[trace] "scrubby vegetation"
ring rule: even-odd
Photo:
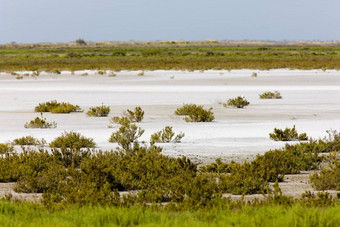
[[[64,103],[66,102],[59,103],[55,100],[52,100],[52,101],[44,103],[39,103],[39,105],[34,108],[35,112],[44,112],[59,113],[63,113],[80,112],[81,111],[80,107],[77,105],[73,105],[69,103]]]
[[[120,70],[149,70],[166,69],[189,70],[224,69],[228,70],[235,69],[275,69],[280,68],[303,69],[340,69],[340,48],[338,43],[281,44],[261,43],[253,43],[237,42],[233,43],[227,42],[171,42],[129,43],[125,42],[121,43],[87,43],[87,45],[61,44],[12,44],[0,45],[0,71],[30,71],[34,70],[45,71],[52,71],[56,69],[60,71],[66,70],[71,71],[88,69],[109,70],[117,71]]]
[[[94,143],[92,138],[87,138],[76,132],[71,131],[69,132],[65,132],[61,135],[63,136],[58,137],[52,141],[49,145],[50,147],[55,148],[64,148],[62,149],[68,148],[72,149],[89,148],[94,148],[96,144]]]
[[[178,115],[189,115],[183,119],[187,122],[210,122],[214,120],[215,118],[211,108],[207,110],[204,109],[203,106],[194,104],[185,104],[181,107],[176,109],[175,114]]]
[[[93,117],[104,117],[108,116],[108,115],[110,112],[110,107],[108,106],[100,105],[102,106],[92,107],[88,110],[87,115]]]
[[[295,126],[294,124],[293,128],[285,128],[284,130],[280,129],[274,128],[274,132],[269,134],[270,139],[274,140],[275,141],[295,141],[297,140],[301,141],[308,140],[307,134],[305,133],[298,134],[295,128]]]
[[[181,140],[185,135],[185,134],[181,132],[177,135],[175,137],[175,134],[170,126],[166,126],[165,128],[151,135],[150,142],[151,144],[158,143],[177,143],[181,141]]]
[[[230,106],[233,107],[239,108],[243,108],[248,105],[251,104],[244,98],[246,97],[240,96],[237,97],[232,99],[228,99],[227,103],[222,103],[224,107]]]
[[[43,139],[40,140],[31,136],[27,136],[19,138],[13,140],[12,144],[14,145],[18,145],[22,146],[27,145],[42,146],[46,144],[46,141]]]
[[[14,149],[12,146],[6,143],[4,144],[5,143],[0,143],[0,154],[4,154],[10,152],[12,152]]]
[[[57,127],[57,123],[55,122],[47,122],[45,116],[44,118],[42,112],[40,117],[36,117],[35,119],[30,121],[31,122],[26,122],[24,126],[26,128],[55,128]]]
[[[340,159],[339,154],[331,155],[331,159],[329,162],[329,168],[325,168],[320,171],[319,173],[315,173],[310,177],[313,187],[317,189],[318,190],[336,190],[340,191]]]
[[[131,151],[132,149],[131,143],[135,144],[138,143],[137,139],[142,136],[145,130],[141,128],[136,125],[131,123],[130,119],[126,117],[123,117],[118,119],[116,123],[118,123],[120,126],[118,130],[112,134],[108,142],[117,143],[125,150],[127,151]]]
[[[281,94],[277,91],[273,92],[267,91],[269,92],[265,92],[259,95],[260,99],[282,99],[282,98]]]
[[[122,117],[114,116],[111,120],[112,123],[116,123],[121,124],[118,122],[120,122],[122,118],[126,118],[131,122],[141,122],[143,120],[144,116],[144,112],[141,107],[138,106],[137,108],[136,106],[134,111],[128,109],[124,112]]]

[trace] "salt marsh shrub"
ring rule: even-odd
[[[27,145],[42,146],[46,144],[46,141],[43,139],[40,140],[31,136],[24,136],[26,137],[22,137],[20,138],[14,139],[12,144],[14,145],[18,145],[22,146]]]
[[[274,132],[269,134],[270,139],[274,140],[275,141],[294,141],[298,140],[301,141],[308,140],[306,133],[304,133],[298,134],[295,128],[295,124],[293,127],[294,128],[285,128],[284,130],[280,129],[274,128]]]
[[[64,149],[66,148],[73,149],[90,148],[94,148],[96,144],[95,143],[92,138],[87,138],[76,132],[71,131],[69,132],[65,132],[59,137],[58,137],[52,141],[49,145],[50,147],[55,148],[60,148]]]
[[[84,72],[86,73],[83,73],[79,76],[88,76],[88,73]]]
[[[36,117],[35,119],[30,121],[31,122],[26,122],[24,126],[26,128],[55,128],[57,127],[57,123],[55,122],[47,122],[45,116],[44,118],[42,112],[40,116],[41,117]]]
[[[239,96],[237,97],[232,99],[228,99],[227,103],[222,103],[224,107],[230,106],[238,108],[243,108],[248,105],[250,104],[245,98],[244,96]]]
[[[106,71],[100,71],[102,70],[98,71],[97,70],[97,74],[102,75],[106,74]]]
[[[15,149],[14,148],[8,144],[0,143],[0,154],[3,154],[11,152]]]
[[[175,133],[173,131],[171,126],[166,126],[165,128],[151,135],[150,142],[151,144],[158,143],[179,143],[184,136],[185,134],[181,132],[177,135],[175,137]]]
[[[140,76],[144,76],[144,71],[141,72],[136,75]]]
[[[267,91],[269,92],[264,92],[264,93],[259,95],[260,99],[280,99],[282,98],[281,94],[277,91],[273,92]]]
[[[187,122],[210,122],[214,120],[215,118],[211,108],[207,110],[202,107],[204,106],[193,104],[185,104],[180,108],[178,108],[175,112],[176,115],[189,115],[183,119]]]
[[[136,143],[138,138],[142,136],[145,130],[132,123],[131,122],[128,117],[121,117],[116,123],[120,124],[119,128],[116,132],[112,133],[111,137],[109,138],[109,142],[114,143],[118,143],[123,149],[127,151],[131,151],[132,147],[131,148],[131,143]]]
[[[335,190],[339,191],[340,189],[340,161],[339,157],[334,156],[332,161],[329,164],[329,168],[322,169],[318,174],[317,172],[310,176],[311,182],[312,182],[312,186],[317,190]]]
[[[100,105],[102,106],[92,107],[88,110],[87,115],[93,117],[104,117],[108,116],[108,115],[110,111],[110,107],[108,106]]]
[[[77,105],[73,105],[69,103],[65,103],[65,102],[60,103],[55,100],[51,100],[53,101],[43,103],[39,103],[39,105],[35,107],[34,111],[37,112],[42,112],[61,113],[65,113],[78,112],[82,111],[80,107]]]
[[[112,72],[108,74],[108,77],[116,77],[116,74],[113,72]]]
[[[257,77],[257,73],[255,72],[253,72],[252,75],[252,77],[256,78]]]
[[[121,124],[119,123],[121,119],[126,118],[131,122],[141,122],[143,120],[144,116],[144,112],[140,106],[137,107],[136,106],[134,111],[128,109],[123,113],[123,117],[116,116],[111,119],[111,122]]]

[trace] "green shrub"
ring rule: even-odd
[[[96,144],[94,143],[92,138],[87,138],[76,132],[71,131],[69,132],[65,132],[61,135],[63,136],[58,137],[52,141],[49,145],[50,147],[55,148],[68,148],[72,149],[89,148],[94,148]]]
[[[207,110],[203,109],[202,107],[198,106],[198,107],[193,110],[194,111],[189,112],[188,117],[186,117],[183,119],[187,122],[210,122],[214,120],[215,119],[214,114],[212,111],[212,108],[211,108]]]
[[[23,79],[23,76],[16,76],[16,79],[19,80]]]
[[[182,138],[183,138],[185,134],[183,133],[182,132],[175,136],[175,134],[172,130],[172,127],[168,126],[165,127],[165,128],[160,131],[155,133],[151,135],[150,142],[151,144],[158,143],[179,143]]]
[[[185,115],[189,115],[190,112],[197,109],[197,108],[202,107],[203,109],[203,106],[198,106],[195,104],[183,104],[183,106],[179,108],[176,109],[175,114],[180,116]]]
[[[144,71],[141,72],[136,75],[140,76],[144,76]]]
[[[27,136],[19,138],[13,140],[13,145],[21,145],[19,146],[27,145],[42,146],[46,144],[46,141],[43,139],[40,140],[35,138],[31,136]]]
[[[335,158],[334,160],[329,163],[329,169],[322,169],[318,174],[317,172],[310,176],[311,181],[313,186],[316,190],[335,190],[339,191],[340,189],[340,160],[339,158]]]
[[[6,144],[0,143],[0,154],[4,154],[6,153],[11,152],[15,149],[13,147],[8,144]]]
[[[269,92],[264,92],[264,93],[259,95],[260,99],[280,99],[282,98],[281,94],[277,91],[273,92],[267,91]]]
[[[79,106],[77,105],[73,105],[69,103],[64,103],[66,102],[59,103],[55,100],[52,101],[44,103],[39,103],[39,105],[35,107],[35,112],[42,112],[61,113],[65,113],[76,112],[80,112],[81,110]]]
[[[47,122],[45,117],[44,119],[42,112],[40,117],[41,118],[37,117],[33,120],[29,121],[31,122],[26,122],[24,126],[26,128],[55,128],[57,127],[57,123],[55,122]]]
[[[136,143],[138,138],[141,137],[145,130],[139,127],[134,124],[131,124],[131,121],[126,117],[121,117],[116,123],[120,124],[120,128],[116,132],[112,133],[111,138],[110,136],[109,142],[114,143],[118,143],[123,149],[127,151],[131,151],[132,147],[131,148],[131,143]]]
[[[111,119],[111,122],[121,124],[119,123],[122,118],[126,118],[131,122],[141,122],[143,120],[144,116],[144,111],[138,106],[139,107],[135,107],[135,111],[128,110],[123,113],[123,117],[120,117],[116,116]]]
[[[106,74],[106,71],[97,71],[97,74],[102,75]]]
[[[227,103],[222,103],[224,107],[230,106],[238,108],[243,108],[248,105],[251,104],[244,98],[246,97],[239,96],[237,97],[232,99],[228,99]]]
[[[80,38],[76,40],[75,43],[79,45],[84,45],[88,44],[84,41],[85,40]]]
[[[252,75],[252,77],[256,78],[257,77],[257,73],[255,72],[253,72]]]
[[[116,77],[116,74],[114,72],[110,72],[108,75],[108,77]]]
[[[308,140],[306,133],[298,134],[295,128],[295,124],[293,127],[294,128],[285,128],[284,130],[280,129],[274,128],[274,132],[269,134],[270,139],[274,140],[275,141],[294,141],[298,140],[301,141]]]
[[[108,106],[107,106],[101,105],[103,106],[91,107],[87,113],[88,116],[99,117],[104,117],[108,116],[108,115],[110,111],[110,107]]]
[[[79,76],[88,76],[88,73],[84,72],[86,73],[83,73]]]

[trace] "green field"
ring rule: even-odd
[[[241,69],[245,68],[256,69],[271,69],[280,68],[303,69],[340,69],[340,46],[337,44],[289,44],[283,45],[262,43],[258,44],[250,43],[243,43],[195,42],[169,42],[165,43],[114,43],[102,44],[94,43],[86,45],[54,44],[31,44],[33,45],[24,44],[0,45],[0,71],[31,70],[45,71],[62,70],[82,70],[86,69],[105,70],[148,70],[167,69],[178,70]]]
[[[70,208],[63,210],[51,212],[39,206],[26,203],[19,203],[15,204],[3,201],[0,201],[0,225],[3,226],[137,226],[224,226],[306,226],[339,226],[340,220],[340,204],[324,208],[322,207],[305,207],[300,205],[296,205],[287,207],[282,205],[267,205],[256,207],[248,206],[236,209],[224,208],[213,208],[208,210],[186,211],[179,212],[159,209],[155,208],[147,208],[139,207],[123,208],[92,206],[88,206],[80,208]]]

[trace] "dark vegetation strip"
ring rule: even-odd
[[[43,48],[38,45],[6,45],[0,46],[0,71],[31,70],[45,71],[62,70],[70,70],[70,71],[87,69],[120,70],[152,70],[163,69],[192,70],[197,69],[201,70],[214,69],[240,69],[244,68],[259,69],[291,68],[294,69],[340,69],[340,46],[336,45],[331,46],[323,45],[319,46],[299,45],[281,45],[277,46],[265,44],[262,46],[244,44],[240,46],[231,46],[224,43],[213,44],[201,43],[190,43],[183,45],[164,45],[155,43],[151,44],[135,44],[95,45],[76,46],[64,45],[49,45]]]

